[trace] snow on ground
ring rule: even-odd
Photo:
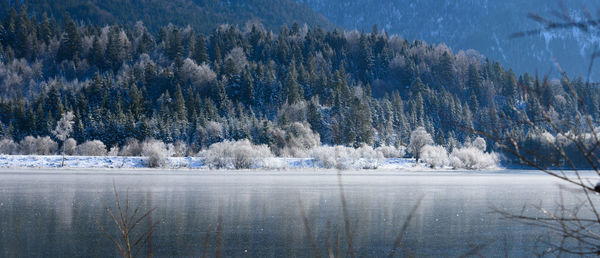
[[[99,156],[64,156],[64,168],[146,168],[146,157]],[[0,168],[60,168],[62,162],[63,156],[15,155],[0,155]],[[258,162],[256,168],[275,169],[291,169],[314,168],[321,168],[320,163],[314,159],[308,158],[268,158]],[[203,169],[209,169],[208,165],[203,162],[203,158],[197,157],[172,157],[167,159],[167,168],[175,169],[180,168]],[[401,169],[405,170],[420,169],[427,169],[423,164],[415,165],[415,159],[394,158],[377,160],[378,168],[389,169]],[[361,167],[352,167],[349,169],[361,169]],[[359,162],[355,162],[359,166],[364,163]]]

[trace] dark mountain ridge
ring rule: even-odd
[[[307,6],[288,0],[231,0],[227,1],[213,0],[63,0],[59,1],[45,0],[28,0],[23,3],[28,6],[29,11],[39,17],[45,12],[49,16],[53,16],[59,21],[63,20],[65,14],[69,13],[74,20],[81,21],[99,26],[117,24],[132,25],[139,21],[143,22],[150,31],[156,32],[160,27],[171,23],[178,26],[185,26],[189,25],[199,32],[207,33],[221,24],[231,24],[243,26],[247,23],[262,23],[267,29],[278,30],[284,24],[290,26],[296,22],[313,26],[320,26],[327,28],[333,27],[323,16],[313,11]],[[1,0],[2,11],[6,14],[15,1]]]
[[[592,14],[598,7],[592,1],[578,0],[564,1],[564,6],[560,6],[557,1],[537,0],[478,1],[468,0],[424,0],[420,1],[402,0],[359,0],[355,1],[335,0],[297,0],[297,2],[306,4],[322,14],[335,24],[350,30],[354,29],[370,31],[374,23],[391,34],[397,34],[410,40],[418,39],[435,44],[444,43],[456,50],[461,49],[475,49],[490,58],[496,60],[520,73],[526,72],[543,75],[550,74],[555,77],[560,77],[555,61],[567,72],[573,76],[586,75],[591,53],[594,45],[600,42],[597,32],[587,33],[578,29],[544,31],[540,34],[521,38],[512,38],[511,34],[541,28],[541,25],[528,17],[528,13],[535,13],[552,20],[560,21],[556,14],[566,14],[572,17],[574,21],[585,19],[586,6]],[[597,80],[600,76],[595,74]]]

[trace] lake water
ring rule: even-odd
[[[118,255],[116,248],[96,224],[96,220],[113,234],[117,232],[102,204],[101,198],[114,210],[113,180],[122,198],[128,193],[131,206],[154,207],[152,219],[160,222],[152,239],[152,252],[157,256],[202,256],[206,233],[210,231],[208,254],[213,257],[216,251],[216,229],[219,206],[222,210],[223,253],[227,256],[270,257],[296,257],[315,256],[303,223],[298,200],[302,201],[311,230],[322,256],[326,255],[328,246],[339,246],[343,253],[346,249],[344,220],[336,171],[192,171],[44,170],[1,169],[0,174],[0,257],[68,257],[83,256],[100,257]],[[557,180],[535,171],[455,172],[420,172],[360,171],[343,173],[342,179],[355,251],[361,257],[387,256],[409,212],[422,195],[423,200],[403,237],[403,243],[414,255],[428,257],[453,257],[465,254],[476,245],[488,244],[478,252],[486,256],[531,256],[543,249],[537,239],[548,234],[544,230],[501,218],[490,207],[501,207],[518,213],[525,204],[541,204],[551,208],[559,200],[560,192]],[[328,234],[334,238],[339,235],[340,245],[327,244]],[[566,193],[566,201],[574,194]],[[535,214],[536,210],[528,208],[529,213]]]

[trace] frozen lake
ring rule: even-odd
[[[116,248],[98,227],[95,220],[114,231],[110,218],[103,208],[101,198],[110,205],[114,204],[113,179],[122,196],[128,191],[132,203],[152,206],[155,210],[151,218],[160,222],[151,243],[156,257],[175,256],[199,256],[203,253],[206,230],[212,225],[209,254],[214,256],[218,207],[222,206],[223,234],[223,251],[226,256],[272,257],[309,256],[314,255],[302,221],[298,200],[302,201],[308,221],[323,256],[326,256],[328,231],[333,237],[338,230],[344,251],[346,247],[344,240],[344,222],[336,172],[320,170],[286,171],[236,171],[51,170],[0,169],[0,257],[107,256],[118,255]],[[376,171],[343,172],[342,178],[354,240],[354,248],[360,257],[388,255],[407,215],[420,196],[423,200],[404,236],[404,244],[418,256],[434,257],[445,256],[455,257],[465,254],[476,245],[490,243],[479,252],[487,256],[505,256],[505,249],[509,256],[531,256],[541,249],[538,237],[548,235],[545,231],[510,220],[502,219],[490,207],[502,207],[518,213],[525,204],[542,204],[550,209],[559,199],[558,181],[537,171],[506,171],[479,172],[410,172]],[[565,199],[575,198],[576,193],[565,193]]]

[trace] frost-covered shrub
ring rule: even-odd
[[[274,156],[266,145],[253,145],[249,140],[245,139],[244,140],[232,141],[226,141],[212,144],[208,149],[199,153],[199,155],[205,158],[205,162],[212,168],[226,168],[245,169],[261,167],[265,159]]]
[[[73,138],[69,138],[65,140],[63,144],[63,154],[66,155],[74,155],[75,151],[75,149],[77,146],[77,142]]]
[[[13,155],[18,153],[18,145],[11,139],[4,139],[0,140],[0,154],[9,155]]]
[[[87,141],[79,145],[75,148],[75,154],[81,156],[104,156],[107,154],[107,150],[105,144],[101,141],[97,140],[93,140],[91,141]]]
[[[303,158],[308,157],[308,151],[313,148],[320,146],[320,137],[318,133],[313,132],[308,124],[304,124],[299,122],[294,122],[288,126],[285,130],[285,136],[279,138],[283,141],[280,152],[280,156],[294,157],[298,157]]]
[[[32,136],[26,136],[25,138],[20,141],[19,146],[20,153],[24,155],[33,155],[37,154],[36,138]]]
[[[311,156],[321,167],[326,168],[349,169],[355,168],[356,169],[374,169],[378,167],[384,157],[383,154],[376,151],[370,146],[365,145],[357,149],[344,146],[321,146],[314,148],[310,151]]]
[[[369,169],[375,169],[379,167],[382,162],[384,158],[383,154],[376,151],[369,145],[364,145],[354,150],[355,154],[352,156],[356,157],[351,164],[352,168]]]
[[[48,136],[44,136],[46,137],[37,137],[36,148],[37,146],[37,154],[40,155],[52,155],[56,153],[58,146],[59,145]]]
[[[119,156],[141,156],[142,154],[142,145],[138,140],[134,138],[129,138],[131,139],[128,139],[125,145],[123,145],[119,153]]]
[[[421,160],[431,168],[442,168],[448,164],[448,155],[446,149],[442,146],[438,146],[426,145],[421,151]]]
[[[106,154],[109,156],[118,156],[119,152],[120,152],[120,148],[116,145],[114,145],[114,146],[110,148],[109,152]]]
[[[187,156],[188,152],[188,146],[185,142],[181,141],[176,141],[175,144],[171,145],[169,145],[172,153],[173,153],[173,156],[178,157],[183,157]]]
[[[404,157],[405,153],[405,149],[403,147],[397,148],[393,146],[381,146],[377,148],[374,150],[381,154],[386,158],[400,158]]]
[[[173,153],[169,150],[167,146],[164,142],[154,139],[146,139],[142,144],[142,151],[141,155],[147,158],[147,165],[150,167],[162,167],[166,165],[166,161],[168,157],[172,156]]]
[[[483,169],[497,167],[498,159],[497,154],[493,153],[485,153],[479,149],[474,147],[456,148],[450,155],[450,166],[456,169]]]
[[[50,155],[56,153],[57,147],[57,143],[47,136],[45,137],[39,137],[27,136],[19,143],[19,147],[21,154],[28,155]]]
[[[313,148],[310,152],[310,156],[314,159],[319,163],[321,167],[329,169],[335,167],[337,163],[336,154],[336,148],[332,146],[318,146],[320,147]]]

